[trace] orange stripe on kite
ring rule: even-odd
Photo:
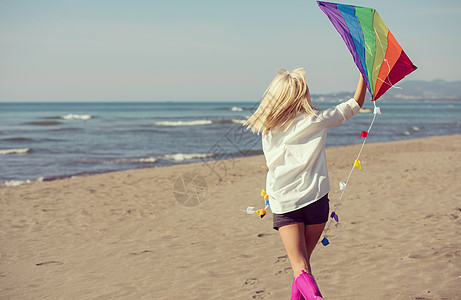
[[[391,86],[396,83],[388,82],[388,77],[391,71],[401,55],[402,49],[390,31],[389,30],[387,39],[388,41],[388,45],[385,56],[384,61],[381,66],[377,81],[374,98],[376,97],[378,92],[383,84]]]

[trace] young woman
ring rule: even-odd
[[[325,144],[328,127],[340,125],[354,115],[358,113],[364,102],[366,87],[362,77],[360,77],[354,97],[349,100],[329,109],[319,110],[312,106],[309,91],[305,81],[305,71],[301,67],[291,72],[281,69],[276,70],[278,74],[267,89],[257,110],[245,123],[251,131],[258,134],[262,133],[262,144],[268,170],[266,182],[266,189],[273,214],[273,228],[279,231],[294,273],[291,299],[323,299],[312,274],[310,263],[311,255],[322,233],[329,216],[329,204],[328,193],[330,189],[325,152]]]

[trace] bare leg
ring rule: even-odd
[[[306,226],[302,223],[297,223],[283,226],[279,228],[279,232],[283,242],[292,267],[294,274],[295,278],[301,274],[303,270],[309,273],[311,272],[309,262],[309,258],[306,247],[306,237],[305,230]]]
[[[305,225],[305,237],[308,262],[310,262],[310,257],[320,238],[326,223],[321,223],[323,224]]]
[[[300,275],[304,271],[308,273],[312,273],[310,265],[310,257],[323,231],[325,224],[305,225],[302,223],[298,223],[280,227],[279,232],[283,242],[294,273],[294,282],[292,288],[292,299],[305,299],[305,297],[311,298],[310,296],[314,295],[319,297],[314,299],[322,299],[320,293],[313,277],[309,277],[305,273],[301,279]],[[304,297],[298,293],[303,293]],[[298,283],[299,280],[302,283]]]

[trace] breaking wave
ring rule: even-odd
[[[126,158],[106,161],[102,163],[108,165],[117,164],[136,164],[138,163],[153,164],[160,160],[179,161],[183,161],[196,159],[203,158],[211,157],[215,155],[214,153],[197,153],[191,154],[178,153],[174,154],[159,155],[158,157],[146,157],[142,158],[124,159]]]
[[[162,126],[189,126],[204,125],[208,125],[213,123],[213,121],[211,120],[195,120],[193,121],[164,121],[154,122],[153,125]]]
[[[66,114],[68,115],[61,116],[60,119],[67,120],[88,120],[92,118],[92,115],[88,114],[81,115],[77,114]]]
[[[30,184],[42,182],[45,179],[42,177],[40,177],[35,179],[29,180],[14,180],[2,182],[1,181],[0,186],[11,187],[18,186],[26,184]]]
[[[247,120],[245,119],[220,119],[218,120],[204,120],[182,121],[163,121],[155,122],[151,125],[162,126],[198,126],[202,125],[221,124],[230,124],[235,123],[242,124]]]
[[[6,149],[0,150],[0,155],[5,155],[22,154],[26,154],[30,152],[31,152],[31,148],[22,148],[18,149]]]
[[[214,153],[195,154],[188,154],[178,153],[176,154],[172,154],[164,155],[164,158],[170,160],[181,161],[194,159],[212,157],[210,156],[214,156]]]

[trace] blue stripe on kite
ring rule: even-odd
[[[347,24],[344,18],[344,16],[338,8],[339,4],[326,2],[320,2],[319,0],[318,4],[321,9],[328,17],[336,29],[343,39],[350,52],[351,53],[356,64],[362,74],[364,79],[366,80],[367,76],[363,71],[363,67],[361,67],[361,62],[358,56],[356,48],[354,42]],[[365,82],[368,84],[368,81]]]
[[[362,74],[365,81],[367,85],[368,89],[371,89],[368,80],[368,75],[365,58],[365,47],[363,33],[361,28],[360,23],[355,14],[355,7],[350,5],[336,4],[337,9],[340,11],[346,23],[352,38],[355,48],[355,56],[353,53],[354,60],[359,69]]]

